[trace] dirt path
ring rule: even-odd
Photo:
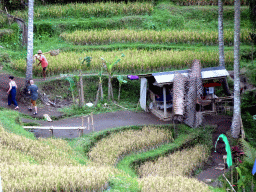
[[[220,168],[225,166],[221,166],[218,164],[224,164],[223,155],[227,155],[225,148],[225,143],[220,139],[218,142],[216,149],[216,153],[214,150],[212,151],[209,163],[201,173],[196,176],[197,179],[201,181],[205,182],[214,187],[221,187],[221,185],[216,179],[225,172],[227,172],[227,169],[221,170],[215,168]],[[232,117],[226,116],[205,116],[205,124],[216,125],[217,125],[216,129],[212,135],[212,144],[214,148],[215,146],[216,141],[220,134],[225,134],[230,130],[232,119]]]
[[[119,112],[112,112],[94,115],[93,114],[94,123],[94,127],[95,131],[98,131],[117,127],[137,125],[163,124],[168,124],[171,122],[167,122],[161,121],[153,115],[151,113],[141,112],[121,111],[117,111]],[[74,127],[79,126],[77,127],[82,126],[82,118],[80,117],[72,117],[74,118],[70,118],[62,119],[57,121],[49,122],[41,120],[33,121],[38,123],[43,126],[56,126],[56,127],[60,126],[67,127],[71,126]],[[56,137],[67,138],[74,138],[78,137],[78,131],[76,130],[54,130],[54,136]],[[38,137],[50,137],[50,135],[49,130],[35,130],[35,136]],[[92,126],[90,126],[90,130],[85,130],[84,133],[85,134],[92,132]],[[22,118],[23,122],[31,122],[34,120],[28,119],[23,119]],[[87,121],[86,121],[84,125],[87,125]]]
[[[43,118],[43,114],[48,114],[51,116],[59,117],[62,116],[62,113],[58,112],[57,109],[51,106],[42,105],[38,105],[38,112],[37,116],[34,116],[33,113],[28,111],[28,107],[30,104],[30,99],[28,98],[24,99],[21,95],[22,87],[24,87],[25,83],[25,79],[23,78],[14,77],[14,79],[18,87],[17,95],[16,98],[19,108],[19,110],[18,111],[22,113],[27,115],[31,115],[32,117]],[[14,109],[15,107],[14,105],[8,106],[8,96],[7,91],[9,87],[9,74],[0,73],[0,107],[8,108],[10,109]],[[43,81],[40,79],[36,79],[35,82],[35,84],[40,81]]]

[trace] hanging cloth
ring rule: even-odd
[[[221,134],[217,139],[215,146],[215,151],[216,153],[216,149],[217,143],[220,137],[221,138],[222,138],[225,144],[225,148],[227,153],[227,163],[228,167],[232,166],[232,158],[230,146],[227,138],[224,134]]]

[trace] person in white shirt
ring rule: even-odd
[[[9,88],[7,92],[8,96],[8,105],[11,106],[9,105],[14,104],[16,106],[15,109],[19,109],[16,99],[16,95],[17,85],[15,81],[13,80],[14,78],[13,76],[9,76]]]

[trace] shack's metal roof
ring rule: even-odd
[[[181,70],[165,72],[153,73],[152,74],[138,75],[140,77],[147,77],[154,76],[154,77],[156,81],[155,83],[160,85],[163,84],[168,84],[173,83],[174,76],[176,73],[180,73],[185,76],[188,76],[188,71],[189,73],[190,69],[186,70]],[[201,69],[202,79],[211,79],[225,77],[229,75],[228,71],[224,68],[226,67],[213,67],[209,68],[203,68]]]

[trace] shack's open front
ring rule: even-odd
[[[223,86],[223,82],[229,74],[227,70],[223,67],[213,67],[211,68],[204,68],[198,71],[193,74],[193,69],[156,73],[139,75],[141,81],[140,94],[140,105],[145,111],[149,111],[151,112],[162,120],[169,121],[176,119],[180,121],[183,121],[191,127],[198,127],[202,122],[203,115],[207,113],[217,113],[229,109],[227,108],[232,106],[233,98],[230,96],[216,95],[216,88],[222,86],[224,92],[228,93],[227,87]]]

